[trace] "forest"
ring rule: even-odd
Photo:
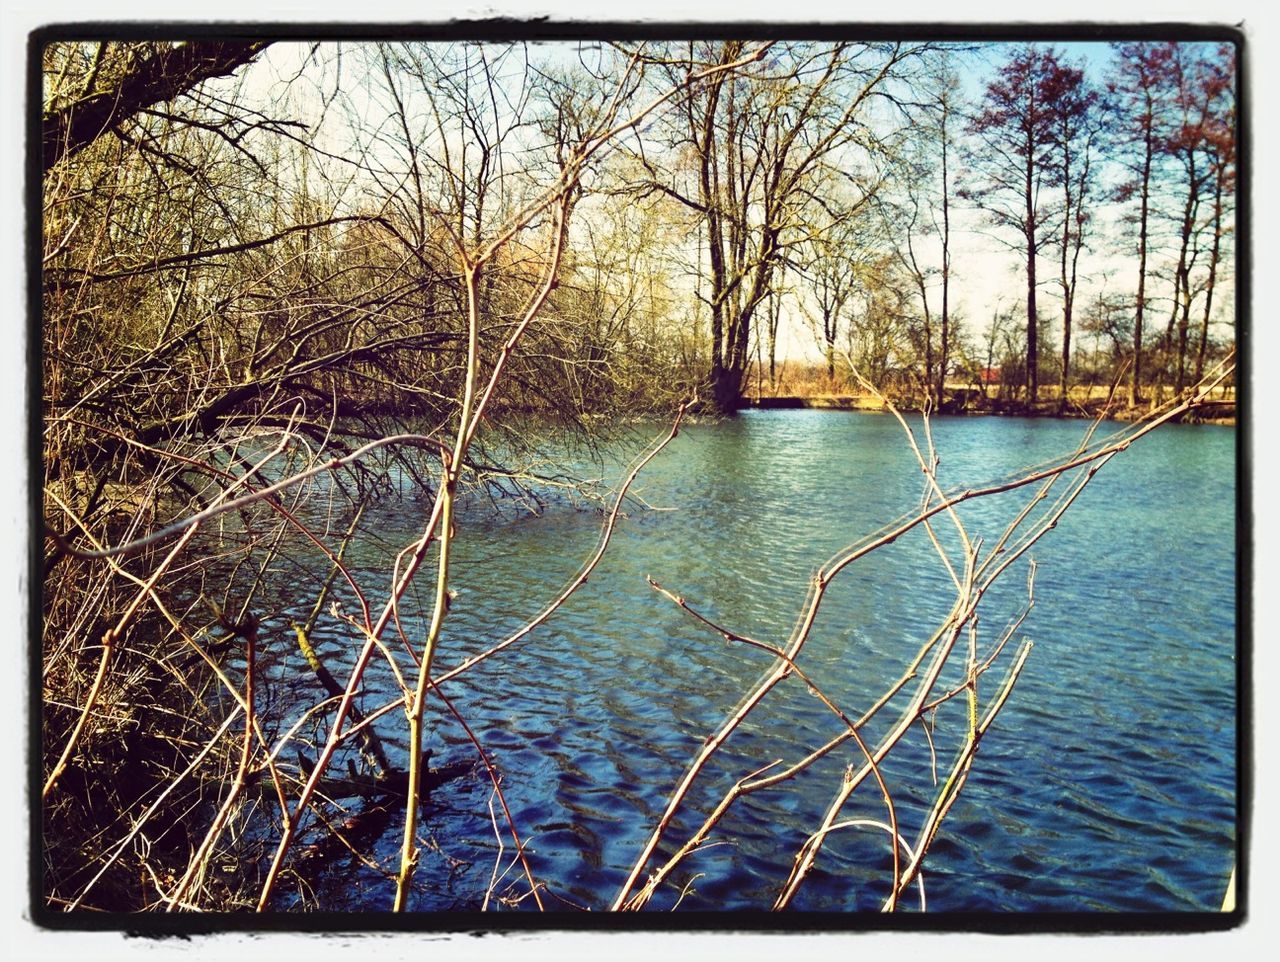
[[[853,753],[823,827],[804,838],[775,908],[791,905],[857,786],[887,803],[887,909],[924,888],[920,869],[1027,657],[1013,627],[980,656],[975,638],[983,594],[1055,524],[1099,467],[1158,425],[1195,418],[1213,398],[1234,400],[1236,331],[1237,49],[1232,38],[1053,43],[826,40],[339,41],[96,38],[55,31],[32,42],[39,75],[39,323],[40,657],[36,904],[49,913],[325,909],[317,865],[352,857],[384,882],[379,908],[412,909],[432,885],[419,802],[467,778],[494,790],[483,821],[497,861],[461,908],[541,908],[551,898],[506,801],[500,763],[451,700],[451,679],[538,636],[592,573],[638,501],[632,485],[689,421],[717,423],[772,395],[795,393],[794,372],[807,370],[813,392],[877,397],[899,420],[925,486],[908,520],[817,571],[796,634],[785,644],[752,640],[650,578],[655,592],[724,639],[770,654],[772,672],[690,756],[689,768],[606,908],[634,908],[692,885],[682,866],[738,798],[783,775],[741,774],[701,828],[681,822],[692,787],[758,703],[789,677],[804,680],[839,731],[811,759]],[[923,538],[956,600],[880,700],[859,718],[796,662],[831,579],[853,562],[909,533]],[[561,593],[551,584],[521,626],[470,625],[480,648],[450,647],[456,557],[484,501],[589,510],[600,540]],[[1096,419],[1085,440],[1053,463],[986,487],[944,492],[928,414],[994,409],[1008,413],[1123,418],[1129,433],[1105,439]],[[953,766],[918,814],[918,841],[907,842],[880,759],[948,702],[965,703]],[[1009,493],[1030,498],[984,546],[960,504]],[[417,533],[357,565],[369,518],[393,503]],[[635,457],[610,485],[594,484],[580,462],[617,443]],[[479,761],[432,765],[428,742],[446,725]],[[281,565],[295,570],[291,602],[275,601]],[[998,664],[1008,672],[979,702],[978,678]],[[881,731],[874,714],[899,708],[904,721]],[[341,656],[315,639],[345,632]],[[381,708],[366,689],[380,671]]]

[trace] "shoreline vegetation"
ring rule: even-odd
[[[1137,405],[1130,404],[1122,387],[1113,391],[1105,384],[1078,385],[1070,388],[1064,405],[1058,385],[1040,387],[1037,400],[1029,403],[1017,385],[996,383],[983,386],[973,380],[948,380],[942,388],[940,402],[930,404],[931,414],[947,416],[1001,416],[1134,422],[1150,416],[1171,392],[1157,390]],[[903,412],[921,413],[924,391],[907,387],[877,393],[842,375],[828,376],[820,365],[784,365],[771,384],[753,370],[742,402],[745,410],[794,409],[835,410],[868,413],[889,413],[892,406]],[[1179,423],[1235,426],[1237,416],[1236,393],[1233,385],[1224,384],[1175,421]]]
[[[934,416],[1003,416],[1066,419],[1096,420],[1105,412],[1103,420],[1130,422],[1141,420],[1151,412],[1149,407],[1117,407],[1107,411],[1105,405],[1092,400],[1085,404],[1073,403],[1064,410],[1054,401],[1040,401],[1034,404],[1018,401],[1004,401],[979,395],[946,400]],[[861,413],[891,413],[889,406],[875,395],[838,395],[747,397],[747,409],[769,410],[784,409],[835,410]],[[1234,399],[1203,401],[1197,412],[1179,417],[1174,423],[1232,426],[1236,424],[1236,405]],[[900,411],[917,413],[921,409],[906,403],[895,404]]]
[[[932,413],[936,416],[999,416],[1136,422],[1150,415],[1150,405],[1135,407],[1113,404],[1109,409],[1106,401],[1095,398],[1074,399],[1064,408],[1057,399],[1041,400],[1035,403],[984,396],[978,391],[961,389],[946,396],[940,408]],[[805,409],[846,411],[860,413],[892,413],[884,398],[869,394],[834,394],[747,396],[745,410]],[[1236,426],[1235,396],[1203,401],[1195,410],[1175,419],[1175,423]],[[893,403],[900,411],[919,413],[921,406],[905,399]]]

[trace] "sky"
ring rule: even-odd
[[[978,339],[996,310],[1025,314],[1025,259],[1009,247],[1006,234],[993,235],[984,215],[953,199],[952,274],[951,299],[954,316]],[[1137,280],[1132,245],[1127,248],[1115,232],[1115,223],[1099,206],[1098,224],[1110,232],[1095,234],[1091,248],[1081,257],[1081,278],[1077,304],[1084,305],[1104,286],[1108,293],[1133,290]],[[815,362],[822,358],[817,339],[798,304],[784,302],[784,323],[779,342],[780,357]],[[1002,44],[991,44],[958,59],[962,90],[971,104],[979,100],[988,80],[1012,47]],[[263,62],[244,73],[247,86],[261,86],[266,97],[274,79],[295,75],[303,45],[287,44],[270,49]],[[1082,63],[1091,82],[1102,83],[1112,60],[1110,47],[1104,42],[1051,43],[1065,54],[1069,62]],[[341,90],[346,106],[372,126],[381,109],[351,81],[358,75],[350,56],[343,69]],[[1055,267],[1052,251],[1040,254],[1040,313],[1054,323],[1062,302],[1052,281]],[[341,153],[341,109],[330,108],[327,134],[321,133],[320,142]],[[555,60],[557,44],[541,44],[530,50],[534,61]],[[937,244],[925,239],[925,259],[939,263]],[[331,93],[336,74],[329,68],[318,83]],[[315,108],[317,92],[308,97],[304,86],[298,108],[306,112],[307,101]],[[1157,297],[1163,296],[1161,284],[1148,282]],[[932,310],[937,310],[940,293],[934,290]],[[1220,297],[1220,305],[1229,305],[1228,298]],[[566,55],[573,45],[564,45]]]

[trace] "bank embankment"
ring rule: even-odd
[[[947,415],[987,415],[1029,417],[1094,419],[1103,414],[1107,420],[1136,421],[1149,415],[1153,407],[1145,403],[1137,406],[1109,405],[1104,398],[1070,399],[1065,405],[1057,398],[1034,402],[996,397],[984,397],[980,392],[959,391],[949,394],[936,413]],[[819,394],[806,396],[750,397],[743,400],[746,408],[839,410],[865,412],[888,412],[888,405],[879,397],[868,394]],[[1236,402],[1234,398],[1206,400],[1194,410],[1177,419],[1184,423],[1234,425],[1236,421]],[[895,399],[893,403],[902,411],[917,412],[921,409],[918,399]]]

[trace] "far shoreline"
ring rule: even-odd
[[[934,414],[948,416],[996,416],[1042,418],[1058,420],[1094,420],[1105,413],[1104,420],[1127,422],[1136,421],[1150,415],[1152,409],[1146,404],[1134,407],[1123,406],[1107,412],[1105,402],[1093,400],[1086,404],[1074,403],[1062,410],[1057,399],[1043,400],[1035,403],[977,396],[948,399]],[[846,411],[857,413],[886,413],[890,409],[882,399],[874,395],[832,395],[749,397],[742,398],[743,410],[778,410],[789,409]],[[1178,423],[1235,426],[1237,422],[1235,398],[1207,400],[1196,411],[1178,419]],[[920,413],[918,402],[895,402],[903,412]]]

